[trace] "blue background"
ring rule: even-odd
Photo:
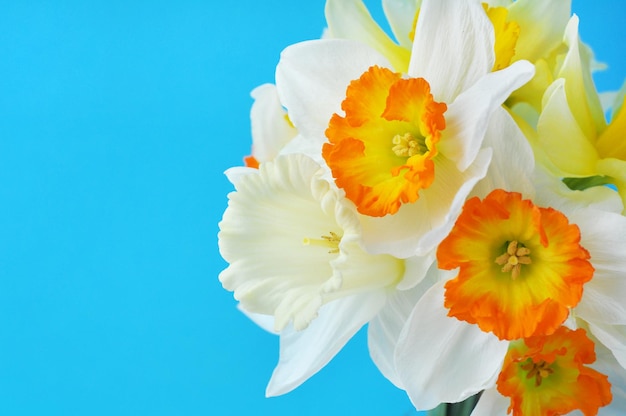
[[[264,399],[264,389],[277,359],[278,339],[258,328],[237,311],[231,294],[222,289],[216,277],[225,266],[217,250],[217,227],[231,187],[221,173],[250,152],[249,93],[258,84],[274,81],[274,69],[282,48],[297,41],[318,38],[324,26],[323,1],[242,1],[238,2],[180,1],[26,1],[0,3],[0,415],[210,415],[353,414],[416,415],[404,393],[387,382],[369,361],[364,330],[322,371],[288,396]],[[626,74],[622,1],[577,2],[573,8],[581,17],[581,37],[595,48],[597,58],[610,64],[610,69],[596,78],[601,90],[620,88]],[[379,1],[367,1],[381,22]]]

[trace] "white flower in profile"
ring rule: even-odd
[[[306,155],[286,154],[261,164],[258,169],[239,176],[234,185],[236,190],[229,194],[229,203],[221,222],[218,236],[220,253],[230,265],[218,276],[224,288],[233,292],[241,307],[248,313],[273,316],[274,330],[280,333],[280,358],[267,390],[269,396],[286,393],[299,385],[324,366],[362,326],[379,313],[387,298],[397,287],[413,286],[417,283],[404,275],[423,276],[416,268],[427,268],[433,257],[415,259],[414,264],[385,254],[371,255],[362,248],[360,220],[354,206],[327,178],[327,172]]]

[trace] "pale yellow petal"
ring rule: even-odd
[[[361,0],[328,0],[326,4],[325,13],[328,26],[328,36],[332,38],[336,38],[356,40],[363,42],[377,51],[387,58],[397,72],[406,73],[409,64],[410,50],[399,45],[392,41],[389,37],[374,20]]]
[[[563,176],[570,177],[579,177],[592,176],[596,174],[596,163],[598,159],[597,151],[587,138],[584,132],[577,123],[577,118],[568,105],[566,94],[565,80],[559,79],[553,83],[547,92],[544,107],[539,119],[537,128],[538,134],[538,144],[546,155]]]

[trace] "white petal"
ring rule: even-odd
[[[409,75],[413,77],[422,77],[428,81],[436,101],[452,102],[455,97],[475,83],[478,79],[491,71],[494,61],[494,33],[492,25],[479,2],[472,0],[423,0],[415,32],[414,44],[409,67]]]
[[[279,332],[275,330],[274,316],[248,312],[239,302],[236,307],[252,321],[260,327],[266,331],[275,335],[279,335]]]
[[[606,212],[621,213],[623,209],[623,205],[620,197],[613,189],[603,186],[598,186],[589,188],[583,191],[569,189],[559,178],[546,172],[541,166],[536,166],[533,180],[536,186],[537,193],[534,202],[540,206],[557,208],[562,211],[574,212],[577,208],[586,207]]]
[[[397,72],[406,72],[409,60],[410,50],[402,47],[393,42],[389,37],[374,20],[361,0],[327,0],[325,8],[326,19],[328,26],[328,36],[333,38],[350,39],[364,43],[376,50],[387,58],[393,66]]]
[[[581,232],[581,245],[590,252],[592,266],[596,269],[592,280],[585,284],[582,298],[576,309],[577,315],[588,321],[609,324],[626,325],[626,280],[624,276],[624,270],[626,270],[626,256],[624,256],[624,247],[626,247],[626,217],[618,214],[591,209],[578,207],[575,211],[570,208],[564,211],[570,221],[578,226]]]
[[[493,156],[486,175],[475,187],[471,194],[482,199],[495,189],[503,189],[514,192],[520,192],[526,198],[532,198],[534,194],[534,187],[532,180],[534,165],[534,157],[531,147],[519,128],[507,111],[502,108],[498,108],[491,117],[483,145],[493,150]]]
[[[258,169],[241,166],[238,166],[227,169],[224,173],[227,178],[232,184],[236,186],[241,178],[247,175],[252,174],[258,174]]]
[[[267,397],[282,395],[296,388],[326,365],[341,349],[353,335],[383,307],[386,295],[381,291],[344,298],[328,304],[321,308],[319,316],[306,330],[297,332],[289,327],[282,334],[280,338],[280,354],[279,361],[266,390]]]
[[[626,412],[626,369],[621,366],[615,359],[611,352],[602,345],[597,343],[595,344],[596,362],[591,366],[596,370],[608,376],[611,387],[612,400],[609,405],[599,409],[598,416],[623,416]]]
[[[452,162],[442,157],[435,158],[435,180],[431,187],[422,191],[419,199],[415,203],[403,205],[396,214],[378,218],[372,217],[362,217],[363,237],[367,250],[373,253],[387,253],[400,258],[407,258],[413,256],[423,256],[429,254],[441,241],[449,233],[461,210],[465,200],[474,186],[486,173],[491,157],[491,149],[483,149],[476,158],[474,164],[463,172],[459,172]]]
[[[501,395],[496,388],[492,388],[484,390],[476,406],[470,416],[506,416],[508,407],[510,403],[508,398]]]
[[[490,118],[495,110],[507,99],[510,93],[531,79],[535,69],[528,61],[519,61],[502,70],[490,73],[482,78],[459,96],[450,105],[445,115],[446,119],[446,127],[442,132],[441,140],[438,146],[440,152],[448,158],[454,160],[461,171],[465,170],[472,162],[481,146]]]
[[[380,312],[368,325],[368,342],[371,358],[385,377],[398,387],[402,388],[401,382],[396,372],[394,359],[396,345],[403,327],[407,320],[413,308],[422,295],[436,282],[437,273],[430,273],[410,290],[399,290],[390,295],[385,306]]]
[[[318,143],[320,147],[325,140],[325,131],[331,116],[335,113],[343,114],[341,104],[345,97],[347,87],[351,81],[358,78],[372,65],[390,67],[389,62],[379,53],[360,42],[340,39],[325,39],[303,42],[290,46],[283,51],[276,72],[276,83],[281,101],[287,109],[292,122],[303,136]]]
[[[286,113],[279,100],[276,86],[272,84],[264,84],[252,90],[251,95],[255,99],[250,112],[252,136],[253,141],[252,154],[259,162],[264,162],[273,159],[284,145],[288,143],[297,133],[296,129],[289,123]]]
[[[626,369],[626,326],[622,325],[621,326],[615,325],[605,325],[590,323],[589,327],[591,332],[604,346],[610,350],[619,364]]]
[[[447,316],[447,311],[444,307],[444,282],[433,285],[420,300],[412,312],[401,334],[396,353],[396,367],[402,383],[417,410],[431,409],[441,402],[458,402],[480,391],[493,386],[498,375],[508,347],[508,342],[498,340],[493,334],[482,332],[478,327]],[[453,377],[445,376],[454,373]]]

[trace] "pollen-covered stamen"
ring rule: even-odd
[[[392,141],[393,145],[392,150],[396,156],[405,157],[409,157],[413,156],[417,154],[422,154],[429,150],[425,144],[423,138],[421,141],[415,138],[410,132],[407,132],[403,135],[397,134],[393,137]]]
[[[526,378],[528,379],[535,378],[535,386],[540,386],[544,378],[545,378],[552,374],[554,371],[546,361],[542,360],[536,363],[531,359],[529,358],[525,363],[520,365],[521,369],[527,372]]]
[[[335,254],[339,253],[339,244],[342,237],[336,233],[330,230],[329,235],[323,235],[318,239],[313,239],[305,237],[303,240],[303,244],[306,245],[316,246],[329,248],[328,254]]]
[[[505,253],[497,257],[495,261],[497,264],[502,266],[501,271],[506,273],[511,272],[511,277],[514,281],[520,274],[522,264],[526,265],[531,264],[531,260],[529,256],[530,250],[524,246],[519,246],[519,243],[515,239],[514,241],[509,242]]]

